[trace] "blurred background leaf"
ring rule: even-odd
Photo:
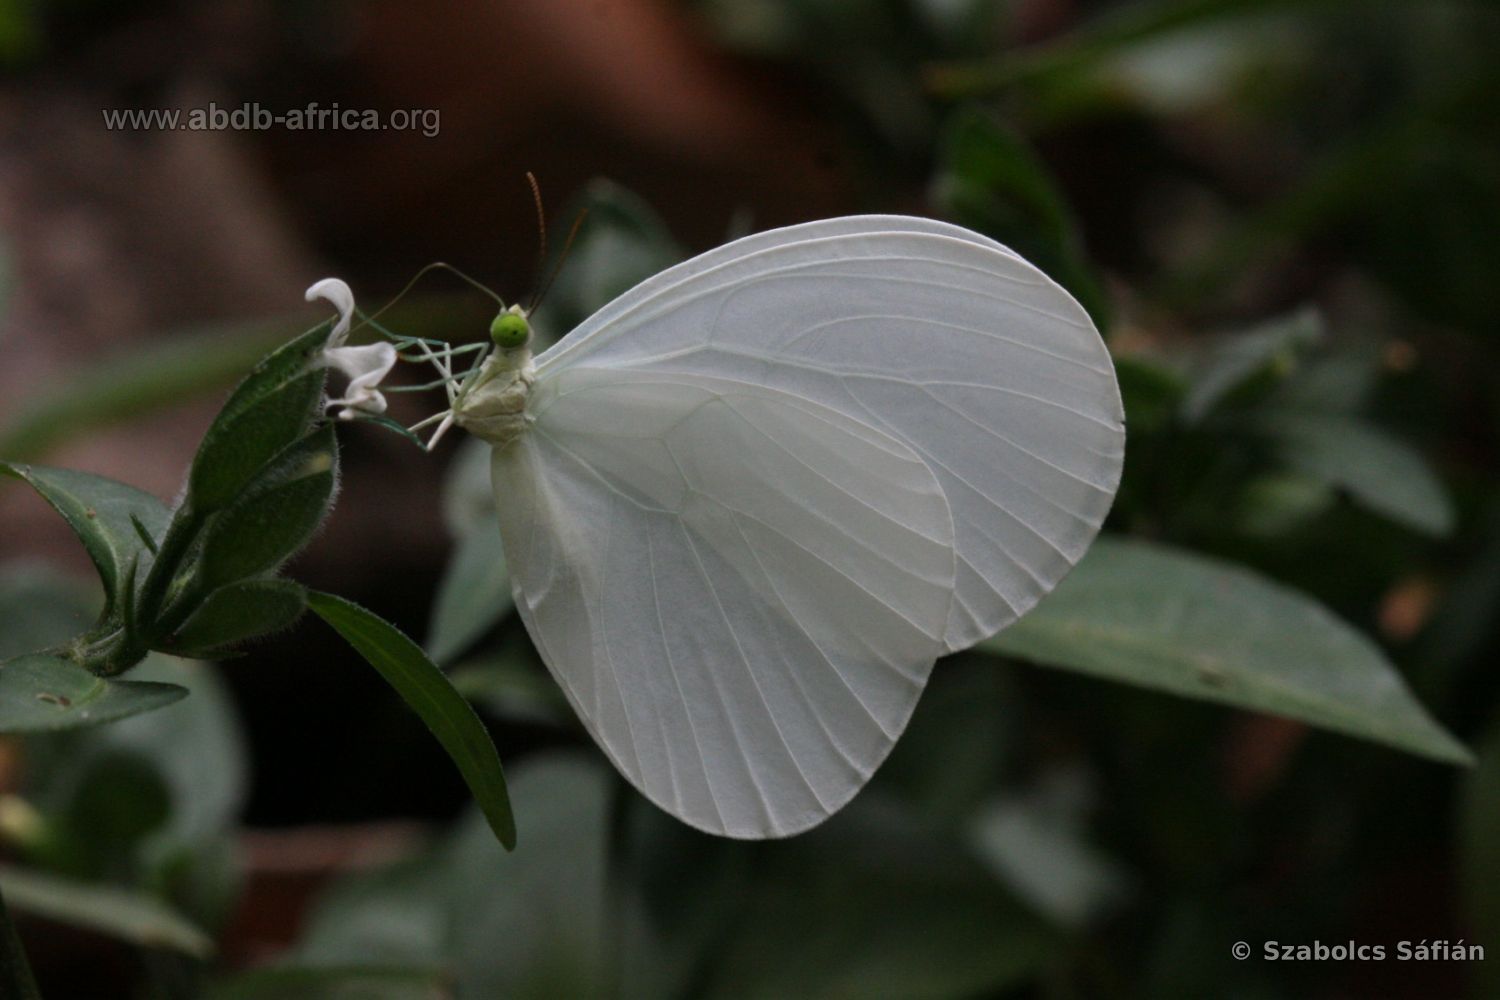
[[[0,887],[12,906],[52,919],[95,929],[149,948],[170,948],[201,959],[212,952],[212,942],[203,931],[159,902],[146,896],[7,867],[0,867]]]
[[[1256,429],[1271,436],[1282,461],[1302,473],[1348,492],[1357,501],[1416,530],[1443,536],[1452,531],[1454,512],[1443,487],[1417,451],[1374,428],[1346,418],[1289,412],[1267,414],[1256,420]]]
[[[1469,763],[1473,756],[1429,716],[1376,646],[1316,603],[1244,569],[1141,542],[1102,537],[1068,578],[1028,616],[979,647],[1037,663],[1245,708],[1276,713],[1395,746],[1447,763]]]

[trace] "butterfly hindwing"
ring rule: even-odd
[[[529,434],[493,458],[503,536],[519,609],[549,666],[589,729],[623,773],[657,804],[702,830],[742,837],[784,836],[814,825],[844,804],[864,783],[902,731],[942,645],[954,587],[953,526],[944,495],[926,464],[898,440],[810,401],[759,385],[701,376],[614,371],[579,366],[538,387]]]

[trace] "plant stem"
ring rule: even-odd
[[[162,609],[167,591],[176,575],[182,561],[196,539],[205,521],[204,516],[193,510],[186,499],[174,516],[159,546],[158,553],[142,586],[136,610],[140,621],[151,627]]]

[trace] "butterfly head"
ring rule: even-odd
[[[490,336],[493,343],[502,350],[513,350],[524,347],[529,343],[531,336],[531,328],[525,311],[518,305],[513,305],[498,314],[490,324]]]

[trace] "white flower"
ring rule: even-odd
[[[332,277],[318,280],[305,291],[305,298],[309,303],[321,298],[334,306],[338,312],[339,318],[327,342],[329,348],[341,348],[348,334],[355,306],[353,294],[346,282]]]
[[[327,406],[341,408],[337,416],[344,421],[352,419],[360,412],[381,415],[387,408],[386,398],[376,388],[397,362],[397,351],[391,343],[382,342],[359,346],[343,346],[350,328],[354,307],[353,294],[346,283],[336,278],[325,278],[310,286],[306,293],[307,301],[323,298],[337,309],[339,317],[322,354],[323,363],[340,371],[351,379],[342,398],[328,400]]]
[[[397,351],[391,343],[380,342],[369,345],[326,349],[324,355],[327,363],[351,378],[344,397],[327,401],[329,406],[340,406],[339,418],[345,420],[353,419],[358,411],[381,415],[386,409],[388,403],[376,387],[391,370],[397,361]]]

